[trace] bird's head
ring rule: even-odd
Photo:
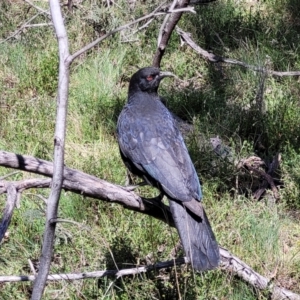
[[[162,72],[159,68],[151,67],[147,67],[141,69],[134,74],[131,78],[129,86],[129,93],[140,91],[151,93],[156,93],[158,89],[161,80],[166,77],[170,77],[174,76],[172,73],[168,72]]]

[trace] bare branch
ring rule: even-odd
[[[166,21],[166,18],[163,24],[164,25],[163,29],[161,26],[159,37],[158,45],[157,50],[154,56],[152,65],[156,67],[159,67],[167,45],[171,35],[175,27],[179,21],[181,17],[183,12],[177,12],[173,14]],[[179,1],[174,0],[172,4],[171,8],[177,3],[176,9],[179,9],[186,8],[190,1],[191,0],[177,0]]]
[[[108,276],[114,276],[118,278],[125,276],[138,274],[160,269],[172,267],[175,265],[179,265],[187,263],[186,258],[179,258],[179,259],[163,262],[159,262],[153,265],[143,266],[136,267],[132,268],[117,270],[110,270],[87,272],[81,273],[59,274],[48,275],[47,280],[49,281],[72,280],[76,280],[92,278],[98,278]],[[32,276],[0,276],[0,282],[8,282],[29,281],[33,281],[36,277],[31,275]]]
[[[171,9],[167,12],[170,13],[175,13],[184,12],[188,12],[196,14],[196,10],[195,12],[194,7],[182,7],[184,8],[179,8]]]
[[[54,166],[51,186],[51,190],[47,204],[45,229],[43,241],[42,253],[40,259],[40,270],[34,282],[31,300],[37,300],[41,299],[45,286],[51,262],[55,234],[56,222],[52,222],[50,221],[57,218],[57,211],[63,182],[64,166],[64,152],[66,129],[66,124],[68,100],[69,80],[69,63],[67,59],[69,55],[68,40],[67,33],[64,24],[59,1],[57,0],[49,0],[51,16],[58,42],[59,56],[59,73],[57,103],[57,109],[55,126],[54,149]]]
[[[157,47],[159,47],[161,42],[162,36],[166,25],[169,19],[170,15],[166,15],[162,24],[161,25],[158,36],[157,41]],[[175,7],[177,3],[177,0],[173,0],[173,1],[170,7],[170,10],[173,10]]]
[[[20,181],[10,181],[12,182],[4,181],[5,180],[0,181],[0,195],[4,193],[7,193],[7,189],[10,184],[13,185],[16,190],[20,193],[27,189],[36,188],[49,188],[51,184],[51,179],[46,179],[37,178],[33,179],[28,179]]]
[[[122,205],[127,209],[137,211],[151,216],[166,222],[171,226],[174,226],[168,207],[142,198],[134,193],[123,188],[79,171],[65,167],[64,172],[64,176],[63,187],[68,190],[101,200],[117,203]],[[253,286],[261,290],[269,289],[272,294],[272,299],[294,299],[300,300],[299,296],[289,291],[272,284],[270,280],[257,273],[242,261],[220,246],[221,261],[221,266],[224,270],[229,271],[240,277]],[[52,176],[53,168],[52,163],[29,156],[23,156],[8,152],[0,151],[0,165],[25,171],[36,173],[50,177]],[[25,179],[27,180],[12,182],[10,183],[17,191],[32,187],[49,187],[51,182],[50,179]],[[54,275],[48,276],[48,280],[53,280],[66,279],[71,280],[105,276],[110,273],[116,275],[118,271],[97,271],[101,273],[93,273],[75,274],[73,277],[69,274]],[[0,282],[9,281],[34,280],[34,276],[1,276]],[[0,184],[0,193],[6,192],[8,183],[3,180]]]
[[[12,172],[8,174],[6,174],[1,177],[0,176],[0,181],[5,179],[6,178],[14,175],[20,173],[19,171],[16,171]]]
[[[283,288],[277,286],[270,280],[257,273],[245,263],[225,249],[220,247],[221,263],[221,268],[227,272],[231,272],[250,284],[252,286],[262,291],[269,291],[271,300],[300,300],[300,295]],[[185,257],[177,259],[163,262],[159,262],[155,264],[146,266],[139,266],[132,268],[117,270],[109,270],[64,274],[56,274],[48,275],[47,281],[74,280],[79,280],[91,278],[99,278],[107,276],[114,276],[115,278],[119,278],[125,276],[138,274],[171,267],[188,263],[187,259]],[[25,276],[27,275],[22,275],[20,276],[0,276],[0,283],[5,282],[32,281],[36,279],[34,275]]]
[[[0,44],[5,42],[10,39],[14,37],[18,34],[29,24],[36,18],[40,15],[42,14],[40,13],[37,14],[32,17],[27,21],[19,28],[12,34],[5,39],[0,41]]]
[[[158,67],[160,67],[160,64],[166,48],[169,40],[173,31],[175,27],[179,21],[182,15],[182,12],[178,12],[173,14],[172,15],[169,19],[165,20],[163,26],[165,27],[161,27],[160,32],[158,39],[159,39],[158,44],[157,50],[154,56],[153,61],[153,66]],[[177,1],[176,10],[186,8],[190,1],[191,0],[181,0],[175,1],[172,4],[172,6],[176,4]]]
[[[153,18],[156,16],[165,14],[167,13],[158,12],[162,6],[162,3],[161,5],[157,7],[154,11],[147,15],[119,27],[107,33],[79,50],[70,56],[69,55],[68,61],[72,64],[73,60],[82,54],[94,47],[98,44],[103,40],[116,33],[125,29],[129,29],[129,27],[135,24],[145,20]]]
[[[163,12],[161,11],[160,10],[164,3],[161,4],[161,5],[157,7],[154,11],[149,14],[135,20],[131,22],[121,26],[105,34],[99,38],[87,45],[68,57],[68,62],[71,63],[75,60],[74,59],[94,47],[102,41],[112,35],[120,31],[125,30],[130,28],[130,26],[148,19],[151,19],[155,17],[172,13],[172,11]],[[181,14],[186,11],[190,12],[194,12],[193,8],[187,8],[184,7],[176,9],[176,14]]]
[[[24,25],[23,29],[24,28],[28,28],[39,27],[47,26],[51,26],[54,24],[50,23],[40,23],[38,24],[34,24]]]
[[[159,202],[141,198],[133,192],[119,186],[110,183],[93,176],[77,170],[66,167],[64,169],[64,176],[63,187],[65,190],[75,192],[75,193],[109,202],[117,203],[123,205],[126,209],[138,211],[164,221],[168,219],[172,226],[172,218],[168,207]],[[18,169],[50,177],[53,175],[53,164],[50,162],[32,157],[33,156],[19,155],[3,151],[0,151],[0,166]],[[19,192],[26,189],[39,187],[43,188],[50,187],[51,179],[26,179],[26,180],[11,182]],[[7,181],[0,181],[0,194],[7,192]]]
[[[270,299],[275,300],[300,300],[300,295],[292,292],[283,288],[277,286],[273,281],[266,278],[256,272],[252,269],[245,263],[238,258],[233,255],[227,250],[221,247],[220,248],[220,254],[222,262],[221,267],[227,271],[230,271],[259,290],[268,290],[270,293]]]
[[[49,11],[47,11],[38,6],[37,6],[30,1],[28,0],[22,0],[27,3],[31,6],[33,7],[40,12],[47,15],[50,20],[50,15]]]
[[[216,63],[220,62],[232,64],[237,65],[259,72],[265,72],[271,75],[276,76],[300,76],[300,71],[285,71],[285,72],[269,70],[269,69],[263,67],[259,67],[254,65],[250,65],[244,62],[237,60],[228,58],[224,58],[213,53],[207,51],[203,49],[198,45],[190,38],[191,34],[183,31],[183,30],[178,27],[176,29],[177,32],[186,43],[198,53],[203,57],[211,62]]]

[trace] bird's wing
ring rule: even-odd
[[[167,195],[172,198],[181,201],[188,201],[192,198],[197,199],[202,199],[201,190],[198,178],[183,139],[169,111],[164,107],[162,107],[159,114],[150,114],[143,118],[137,118],[136,112],[127,111],[124,115],[125,121],[121,122],[117,125],[120,127],[119,142],[120,148],[124,156],[128,158],[139,170],[143,169],[146,176],[149,175],[156,180],[160,184]]]

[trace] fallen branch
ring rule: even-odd
[[[141,212],[161,220],[169,223],[170,226],[174,226],[168,207],[161,203],[153,202],[140,197],[133,192],[119,186],[110,183],[80,171],[65,167],[64,172],[63,188],[67,190],[101,200],[117,203],[122,205],[127,209]],[[241,260],[233,255],[225,249],[220,247],[221,261],[221,268],[225,270],[233,273],[247,282],[259,290],[269,290],[272,295],[272,299],[285,299],[300,300],[300,296],[287,290],[274,285],[272,281],[257,273]],[[0,150],[0,166],[17,169],[50,177],[52,177],[53,171],[53,164],[50,162],[32,157],[33,156],[18,155]],[[137,274],[131,272],[145,272],[157,268],[157,264],[152,266],[146,266],[124,270],[118,271],[102,271],[74,274],[67,274],[49,275],[46,280],[73,280],[111,275],[116,276],[122,276],[132,274]],[[51,179],[47,179],[35,178],[12,182],[0,181],[0,195],[8,191],[11,186],[18,194],[26,189],[39,187],[41,188],[50,187]],[[1,276],[0,282],[34,280],[34,276]],[[161,268],[175,265],[173,260],[171,265],[165,265]],[[176,260],[180,264],[186,263],[186,261]]]
[[[108,276],[113,276],[117,278],[130,275],[134,275],[160,269],[172,267],[175,265],[179,265],[186,264],[187,262],[186,258],[179,258],[179,259],[163,262],[159,262],[155,264],[146,266],[140,266],[126,269],[116,270],[108,270],[88,272],[77,273],[63,274],[58,274],[48,275],[47,280],[49,281],[72,280],[78,280],[92,278],[98,278]],[[30,275],[26,276],[22,275],[20,276],[0,276],[0,282],[8,282],[29,281],[34,281],[35,277],[34,275]]]
[[[221,264],[220,265],[221,269],[227,272],[231,272],[257,289],[263,291],[268,291],[270,294],[270,299],[275,300],[300,300],[300,295],[283,288],[276,286],[273,281],[266,278],[256,272],[245,263],[225,249],[220,247]],[[75,280],[79,280],[93,278],[99,278],[107,276],[111,276],[118,278],[125,276],[138,274],[166,268],[174,267],[176,265],[180,265],[188,263],[186,257],[158,263],[152,265],[142,266],[118,270],[107,270],[87,272],[63,274],[56,274],[48,275],[47,281]],[[35,281],[35,275],[20,275],[18,276],[0,276],[0,283],[8,282]]]
[[[225,58],[214,54],[203,49],[192,40],[191,35],[190,33],[184,31],[178,27],[176,29],[177,32],[180,36],[186,43],[188,45],[204,58],[211,62],[215,63],[219,63],[219,62],[237,65],[259,72],[265,72],[271,75],[276,76],[300,76],[300,71],[285,71],[285,72],[269,70],[269,69],[263,67],[259,67],[254,65],[250,65],[242,61],[237,60],[229,58]]]
[[[277,286],[271,278],[271,280],[259,274],[252,269],[245,263],[238,258],[232,255],[229,251],[225,249],[220,247],[220,254],[222,262],[220,267],[227,271],[229,271],[236,275],[254,287],[260,290],[265,291],[269,291],[269,299],[276,300],[300,300],[300,295],[292,292],[288,290]]]
[[[77,170],[65,167],[64,172],[63,189],[85,196],[113,203],[118,203],[130,210],[132,210],[147,214],[160,220],[166,221],[166,218],[172,222],[172,218],[167,205],[166,207],[163,203],[155,201],[155,197],[152,202],[137,195],[137,194],[122,187],[105,181],[93,176]],[[41,175],[48,177],[52,177],[53,171],[53,164],[50,162],[26,155],[18,155],[10,152],[0,151],[0,166],[17,169]],[[51,179],[43,179],[37,178],[35,179],[28,179],[14,182],[0,181],[0,194],[7,192],[7,188],[8,184],[12,184],[19,193],[26,189],[39,187],[42,188],[46,188],[50,187]],[[174,224],[170,223],[171,227]]]

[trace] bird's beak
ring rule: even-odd
[[[175,77],[175,74],[174,74],[170,72],[169,72],[165,71],[167,72],[161,71],[160,71],[159,75],[161,79],[165,78],[166,77]]]

